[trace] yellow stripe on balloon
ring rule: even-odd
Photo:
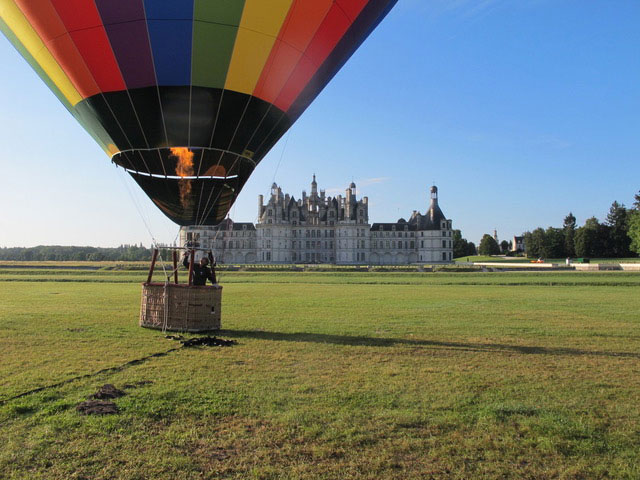
[[[67,76],[30,24],[22,12],[12,0],[0,0],[0,16],[28,52],[32,55],[35,60],[72,106],[80,102],[82,97]]]
[[[277,37],[294,0],[246,0],[225,84],[226,89],[251,95],[259,79]]]

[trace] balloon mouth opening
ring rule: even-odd
[[[137,175],[156,178],[179,180],[195,180],[201,179],[229,180],[236,179],[240,176],[236,175],[221,176],[211,175],[202,175],[198,176],[192,175],[169,175],[156,174],[140,171],[133,170],[125,167],[122,167],[126,172],[133,175]]]
[[[256,166],[256,162],[251,157],[252,152],[245,151],[241,154],[232,151],[213,148],[191,147],[169,147],[163,148],[122,150],[112,156],[112,162],[134,175],[141,175],[149,177],[184,180],[193,179],[205,179],[228,180],[249,176]]]

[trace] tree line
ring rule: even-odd
[[[614,200],[605,220],[602,224],[595,216],[586,220],[583,226],[578,227],[575,216],[570,212],[564,219],[562,228],[550,227],[546,229],[540,228],[523,234],[527,257],[556,258],[579,257],[616,258],[632,257],[640,254],[640,191],[635,197],[634,205],[630,209]]]
[[[19,261],[145,261],[150,259],[152,254],[152,250],[141,245],[122,245],[112,248],[73,246],[48,246],[0,248],[0,260]]]

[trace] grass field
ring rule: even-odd
[[[138,328],[140,285],[147,273],[134,270],[65,271],[49,269],[1,268],[0,279],[0,479],[206,479],[223,478],[289,479],[474,479],[478,478],[639,479],[640,471],[640,274],[627,272],[436,273],[224,272],[223,337],[238,340],[234,347],[181,349],[160,332]],[[116,401],[121,413],[102,417],[84,417],[74,407],[104,383],[137,385]],[[58,384],[51,388],[13,398],[30,390]]]
[[[524,257],[509,257],[480,255],[476,255],[474,256],[468,256],[460,257],[455,259],[456,262],[488,262],[511,263],[531,263],[531,261],[536,259]],[[636,263],[640,262],[640,258],[636,257],[632,257],[628,258],[595,258],[589,259],[590,263]],[[566,259],[562,258],[550,259],[546,258],[543,260],[547,263],[565,264]],[[576,258],[571,260],[576,263]]]

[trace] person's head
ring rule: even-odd
[[[208,259],[206,257],[202,257],[200,261],[200,265],[203,267],[207,266],[209,263]]]

